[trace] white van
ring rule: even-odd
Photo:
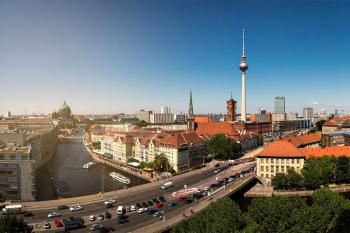
[[[117,210],[117,214],[120,215],[124,214],[125,212],[125,210],[123,206],[118,206]]]
[[[23,205],[9,205],[5,206],[2,210],[2,213],[5,214],[16,214],[23,213],[22,206]]]
[[[162,186],[162,189],[167,189],[171,187],[173,187],[173,183],[174,182],[170,181],[166,183]]]

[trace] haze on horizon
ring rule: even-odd
[[[238,102],[238,112],[240,112],[241,90],[241,75],[238,68],[241,54],[241,32],[243,25],[246,30],[246,52],[249,69],[247,73],[247,112],[255,112],[259,105],[273,112],[273,96],[286,96],[286,111],[301,112],[303,107],[326,108],[331,112],[336,108],[350,113],[348,85],[350,72],[350,27],[348,23],[349,1],[307,0],[271,0],[267,1],[251,0],[230,1],[222,0],[181,0],[171,1],[157,0],[81,1],[22,1],[0,1],[0,77],[1,81],[0,112],[9,111],[15,114],[24,114],[25,107],[29,113],[36,112],[52,113],[66,100],[75,114],[86,113],[132,113],[141,108],[158,111],[162,105],[169,105],[174,112],[186,112],[188,108],[189,89],[192,87],[195,113],[225,112],[227,100],[231,91]]]

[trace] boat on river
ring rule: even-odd
[[[109,174],[113,179],[125,184],[130,184],[131,182],[129,178],[122,175],[116,172],[110,172]]]
[[[90,168],[91,168],[97,165],[97,162],[89,162],[85,164],[84,163],[83,168],[87,169]]]

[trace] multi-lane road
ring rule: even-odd
[[[127,232],[138,229],[142,227],[153,223],[160,220],[159,218],[155,218],[147,213],[128,212],[127,214],[129,217],[127,222],[123,224],[118,224],[116,220],[116,207],[120,205],[125,206],[135,205],[137,203],[146,202],[163,195],[168,200],[175,199],[172,195],[173,191],[178,191],[184,188],[184,184],[188,187],[198,187],[204,184],[214,183],[217,182],[216,177],[219,175],[235,173],[250,167],[254,166],[254,163],[244,163],[230,168],[219,173],[213,173],[216,168],[203,170],[199,173],[195,173],[189,177],[187,176],[176,180],[173,187],[166,190],[166,193],[160,186],[153,188],[131,193],[129,195],[121,197],[116,196],[112,199],[116,200],[115,207],[110,209],[107,209],[102,201],[82,205],[84,209],[76,212],[71,212],[68,210],[60,210],[61,216],[56,219],[63,219],[71,216],[78,217],[82,217],[85,221],[86,229],[76,230],[73,232],[85,232],[90,228],[91,224],[97,223],[102,224],[105,226],[112,226],[117,232]],[[34,225],[35,226],[41,226],[40,228],[35,227],[35,231],[48,231],[55,232],[59,230],[54,228],[53,219],[48,219],[47,217],[48,213],[58,210],[52,209],[46,209],[44,210],[33,210],[32,212],[35,216],[25,218],[25,221]],[[172,216],[177,214],[194,203],[187,204],[183,201],[178,201],[177,205],[173,207],[169,207],[165,205],[166,207],[160,209],[164,211],[165,208],[166,217]],[[112,218],[107,220],[90,222],[87,218],[91,215],[97,215],[108,211],[112,214]],[[51,224],[51,230],[44,230],[40,224],[42,221],[49,221]]]

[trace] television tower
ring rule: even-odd
[[[246,122],[246,72],[248,68],[248,65],[246,61],[245,50],[245,36],[244,29],[243,27],[242,40],[242,51],[241,62],[239,66],[240,71],[241,69],[242,75],[242,97],[241,116],[241,120],[244,122]]]

